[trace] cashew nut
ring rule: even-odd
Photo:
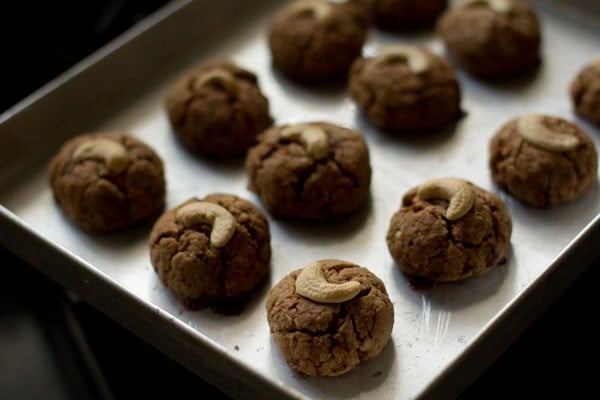
[[[521,117],[517,122],[517,131],[523,138],[527,142],[542,149],[554,152],[559,152],[571,150],[579,144],[579,139],[575,136],[551,130],[546,126],[545,122],[546,116],[539,114],[531,114]]]
[[[449,204],[445,214],[446,219],[451,220],[456,220],[462,217],[470,211],[474,203],[474,194],[471,186],[467,181],[457,178],[441,178],[427,181],[418,188],[417,195],[421,200],[439,199],[448,200]]]
[[[338,284],[331,283],[327,281],[324,275],[322,264],[318,261],[305,266],[297,278],[295,285],[296,292],[300,295],[316,302],[323,303],[341,303],[349,300],[355,297],[360,293],[361,285],[359,281],[349,281],[344,283]]]
[[[312,16],[318,24],[326,24],[330,22],[333,15],[332,5],[325,1],[317,0],[300,0],[292,4],[290,8],[292,13],[298,15],[306,14]]]
[[[233,95],[237,92],[237,84],[234,75],[230,72],[222,68],[214,68],[198,75],[194,80],[192,86],[195,91],[199,92],[203,87],[211,85],[218,86],[225,90],[228,94]]]
[[[419,47],[407,45],[397,45],[384,48],[375,59],[376,65],[382,65],[400,63],[407,64],[411,72],[415,74],[419,74],[424,72],[430,68],[430,63],[428,58],[424,51]]]
[[[479,4],[487,5],[490,8],[498,13],[507,14],[511,12],[513,8],[513,3],[509,0],[465,0],[462,4],[465,6],[469,6]]]
[[[298,124],[284,127],[280,133],[280,137],[284,139],[295,141],[301,144],[312,158],[316,160],[319,160],[327,157],[329,152],[329,146],[327,134],[321,127],[313,124]]]
[[[92,159],[99,160],[105,163],[105,164],[111,172],[118,173],[123,172],[127,167],[129,163],[129,155],[126,148],[118,141],[106,138],[95,138],[83,142],[77,146],[73,153],[73,159],[77,162]]]
[[[187,204],[178,209],[176,213],[176,220],[183,223],[185,227],[190,228],[200,224],[208,224],[212,226],[212,230],[210,236],[210,241],[214,247],[222,247],[226,245],[236,231],[236,219],[227,209],[217,204],[209,202],[204,202],[200,201]]]

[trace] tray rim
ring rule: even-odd
[[[306,398],[292,388],[273,385],[246,365],[229,356],[210,341],[202,342],[208,354],[222,357],[225,362],[212,369],[199,368],[198,363],[191,360],[190,356],[197,345],[197,331],[171,317],[163,318],[161,309],[144,300],[134,296],[101,271],[93,268],[75,254],[40,235],[5,206],[0,203],[0,244],[43,272],[58,283],[67,288],[128,329],[171,357],[176,354],[176,360],[234,397],[261,398]],[[541,274],[532,279],[531,284],[502,308],[469,343],[457,358],[426,389],[419,398],[443,398],[461,391],[478,376],[461,373],[464,377],[458,380],[448,379],[467,361],[480,364],[477,369],[485,368],[526,329],[535,318],[523,319],[526,314],[537,317],[600,254],[600,250],[590,244],[600,239],[600,215],[597,215],[555,258]],[[185,9],[194,0],[174,0],[137,24],[121,35],[85,58],[0,115],[0,129],[27,114],[35,107],[46,101],[60,88],[78,78],[80,74],[136,39],[175,13]],[[177,323],[185,346],[169,346],[150,332],[150,327],[162,327]],[[512,317],[518,312],[523,320],[508,335],[504,335],[501,340],[494,340],[492,328],[512,325],[507,319],[510,312]],[[474,360],[477,349],[492,342],[498,346],[484,359]],[[132,303],[133,307],[122,314],[114,312],[111,304],[124,299]],[[530,302],[539,290],[549,285],[554,288],[544,302]],[[223,373],[230,368],[244,370],[246,379],[233,378]],[[569,270],[571,274],[561,273],[561,266],[573,264],[573,261],[583,261]],[[232,379],[239,379],[245,390],[237,392],[231,383]],[[105,303],[107,290],[116,290],[117,298]],[[100,286],[99,290],[89,291],[89,279],[95,279]],[[76,263],[83,267],[81,273],[63,266]],[[252,386],[257,383],[269,383],[267,392],[264,387],[253,390]],[[35,240],[38,251],[33,251],[25,245]],[[21,233],[27,240],[19,239]]]

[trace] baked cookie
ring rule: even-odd
[[[245,166],[249,179],[249,189],[257,194],[267,209],[274,217],[320,220],[338,217],[355,211],[365,202],[369,194],[371,170],[367,145],[361,134],[356,131],[329,123],[315,122],[299,124],[276,126],[260,134],[258,144],[248,151]]]
[[[403,197],[400,209],[392,216],[386,238],[389,251],[399,268],[408,275],[436,282],[456,281],[486,273],[496,266],[505,262],[510,243],[512,221],[504,204],[499,197],[467,181],[456,178],[441,178],[427,181],[420,185],[409,190]]]
[[[394,309],[383,282],[366,268],[344,261],[330,259],[317,261],[284,277],[280,282],[271,289],[266,302],[267,318],[271,334],[285,361],[296,371],[309,376],[335,376],[343,374],[355,368],[359,363],[377,357],[390,339],[394,321]]]
[[[352,4],[344,3],[334,3],[323,0],[296,0],[285,6],[276,13],[270,23],[268,34],[268,42],[274,67],[290,78],[302,82],[318,82],[334,78],[345,73],[354,59],[360,55],[366,36],[368,24],[364,15],[358,7]]]
[[[82,229],[95,232],[111,231],[128,226],[150,216],[157,214],[163,209],[166,187],[162,161],[152,148],[125,133],[111,132],[98,132],[76,136],[65,142],[51,160],[48,168],[50,184],[55,200],[66,216]]]
[[[449,53],[468,71],[475,76],[486,79],[502,78],[511,77],[529,70],[539,64],[541,35],[538,19],[533,9],[522,0],[464,0],[456,6],[445,12],[438,21],[437,29],[444,42]]]
[[[352,0],[352,2],[359,4],[364,8],[376,26],[383,29],[395,31],[402,31],[417,28],[425,25],[434,22],[447,6],[447,0]]]
[[[571,84],[570,89],[571,96],[575,110],[579,115],[600,126],[600,54],[595,60],[585,67],[576,75]]]
[[[351,68],[349,82],[349,88],[351,96],[373,124],[381,130],[396,132],[409,132],[439,129],[462,115],[460,107],[461,96],[459,84],[452,67],[448,62],[424,48],[410,45],[398,45],[383,49],[374,57],[356,59]]]
[[[211,194],[201,200],[193,198],[166,212],[157,220],[150,234],[150,248],[151,262],[162,283],[175,294],[186,308],[193,310],[208,306],[227,306],[240,301],[255,287],[260,283],[267,273],[271,255],[269,226],[266,217],[258,208],[248,201],[232,195],[222,194]]]
[[[492,178],[498,186],[526,204],[541,208],[571,201],[581,197],[597,179],[598,159],[594,144],[587,134],[578,126],[561,118],[537,114],[530,114],[510,121],[501,127],[492,139],[490,145],[490,166]]]
[[[255,143],[256,135],[273,123],[270,115],[268,99],[264,96],[259,87],[257,78],[254,74],[227,61],[206,64],[182,75],[169,89],[166,99],[166,107],[170,123],[176,135],[186,147],[194,153],[222,159],[243,156],[246,150]]]

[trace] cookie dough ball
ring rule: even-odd
[[[351,4],[332,3],[324,0],[295,0],[277,12],[270,24],[268,34],[268,41],[274,67],[293,80],[309,83],[323,81],[336,77],[345,73],[354,59],[359,56],[366,38],[367,22],[365,16],[358,7]]]
[[[176,135],[187,148],[196,154],[222,159],[243,156],[246,150],[255,143],[256,135],[272,124],[268,101],[259,88],[257,78],[254,74],[227,61],[203,65],[183,75],[171,86],[166,99],[166,107],[170,123]]]
[[[423,278],[436,282],[456,281],[486,273],[496,266],[505,262],[510,243],[512,221],[504,204],[499,197],[467,181],[456,178],[442,178],[429,180],[417,187],[410,189],[403,197],[400,209],[392,216],[386,238],[389,251],[399,268],[408,275]]]
[[[133,224],[150,216],[157,214],[163,209],[166,189],[162,159],[148,146],[127,134],[114,132],[98,132],[79,135],[65,142],[49,163],[49,179],[55,200],[67,217],[83,230],[97,232],[113,231]]]
[[[460,88],[453,69],[448,62],[424,48],[406,45],[399,45],[383,49],[376,57],[360,58],[353,63],[350,73],[349,88],[351,96],[373,124],[381,130],[393,132],[409,132],[439,129],[462,115],[460,107],[461,96]]]
[[[444,11],[447,6],[447,0],[353,0],[353,2],[362,6],[376,25],[380,28],[388,30],[399,31],[414,29],[435,21],[438,16]]]
[[[249,178],[249,189],[257,194],[272,215],[282,218],[294,218],[312,220],[320,220],[343,216],[356,210],[368,199],[371,177],[371,170],[367,145],[361,134],[356,131],[329,123],[314,122],[308,123],[273,127],[260,135],[258,144],[248,151],[245,167]]]
[[[163,214],[156,222],[150,234],[150,248],[151,262],[162,283],[175,294],[186,308],[193,310],[208,306],[228,305],[242,300],[244,296],[260,283],[267,273],[271,255],[269,226],[266,217],[258,208],[248,201],[232,195],[222,194],[212,194],[201,200],[193,198]]]
[[[337,260],[320,260],[293,272],[282,279],[269,293],[266,304],[268,322],[272,336],[286,362],[296,371],[311,376],[334,376],[343,374],[355,368],[359,363],[376,357],[382,350],[390,338],[394,321],[394,309],[382,281],[367,269],[348,262]]]
[[[597,179],[598,160],[594,144],[587,134],[579,127],[572,123],[560,118],[538,114],[530,114],[510,121],[501,127],[492,139],[490,145],[490,166],[492,178],[498,186],[526,204],[541,208],[571,201],[581,197]]]
[[[533,9],[522,0],[465,0],[458,5],[445,12],[438,21],[438,32],[441,36],[450,54],[468,71],[475,76],[486,79],[505,78],[530,70],[539,64],[539,58],[541,35],[538,19]]]
[[[579,115],[600,126],[600,54],[595,60],[580,71],[573,80],[570,87],[570,92],[575,110]]]

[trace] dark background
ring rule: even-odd
[[[148,345],[23,262],[0,246],[0,399],[91,399],[156,397],[168,394],[170,398],[205,396],[212,398],[227,398],[223,394]],[[2,1],[0,7],[0,112],[4,111],[164,4],[166,0],[65,1],[67,2]],[[464,394],[460,399],[541,397],[598,398],[596,366],[598,351],[598,334],[594,328],[598,302],[594,292],[600,260],[596,260],[584,273]]]

